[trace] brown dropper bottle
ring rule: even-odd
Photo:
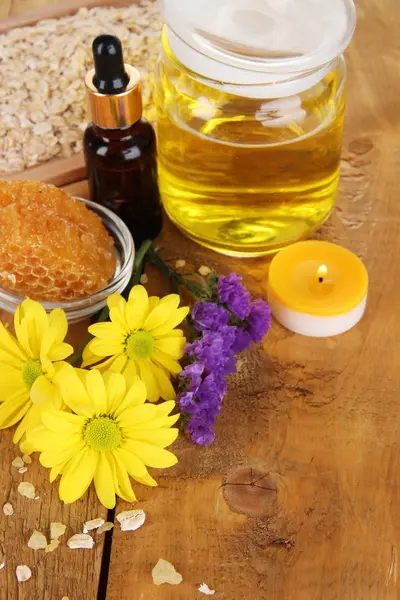
[[[84,151],[87,168],[91,200],[109,208],[125,222],[131,232],[137,248],[145,239],[153,239],[160,233],[162,225],[162,214],[157,180],[156,149],[155,133],[152,127],[142,116],[142,103],[140,74],[134,67],[124,64],[121,42],[116,36],[102,35],[95,39],[92,46],[95,66],[87,75],[85,80],[91,118],[91,122],[86,129],[84,136]]]

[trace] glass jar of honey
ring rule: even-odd
[[[339,179],[344,114],[346,69],[342,54],[352,38],[355,25],[355,8],[352,0],[230,0],[199,0],[183,3],[179,0],[164,0],[163,48],[158,67],[158,89],[157,98],[160,190],[165,208],[170,218],[185,234],[199,243],[225,254],[237,256],[257,256],[274,252],[286,245],[309,236],[327,219],[334,205]]]

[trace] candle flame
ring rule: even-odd
[[[326,278],[328,271],[326,265],[322,265],[318,268],[317,273],[318,277],[320,281],[322,281]]]

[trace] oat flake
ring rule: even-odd
[[[175,266],[177,268],[182,268],[186,265],[186,261],[184,259],[180,259],[176,261]]]
[[[25,466],[20,468],[19,467],[18,472],[21,474],[23,474],[27,472],[28,468]]]
[[[157,563],[154,567],[152,572],[153,583],[156,585],[167,584],[175,585],[180,584],[183,580],[182,576],[178,573],[173,565],[169,562],[165,560],[160,558]]]
[[[32,534],[28,542],[28,547],[29,547],[34,550],[45,549],[47,545],[47,541],[46,538],[43,533],[39,532],[40,531],[35,530]]]
[[[5,564],[3,561],[0,565],[0,570],[4,568]]]
[[[50,527],[50,536],[51,540],[56,540],[64,534],[66,530],[67,526],[62,523],[58,522],[51,522]]]
[[[20,457],[16,457],[12,462],[12,466],[16,468],[20,468],[24,467],[24,462],[22,458]]]
[[[60,540],[58,539],[52,539],[48,545],[46,545],[45,552],[46,553],[52,552],[53,551],[57,549],[60,544]]]
[[[206,583],[203,583],[199,586],[198,591],[206,595],[213,595],[215,594],[215,590],[211,590]]]
[[[144,285],[144,284],[148,283],[148,278],[147,273],[146,275],[145,273],[141,275],[140,279],[140,283]]]
[[[31,569],[26,565],[18,565],[16,569],[16,575],[18,582],[24,582],[30,579],[32,575]]]
[[[7,516],[12,516],[14,513],[14,509],[11,503],[8,502],[4,504],[3,509],[3,513]]]
[[[208,276],[212,271],[212,269],[210,267],[202,265],[198,270],[199,273],[203,276]]]
[[[18,491],[20,495],[30,499],[36,499],[35,496],[35,489],[34,487],[31,483],[23,481],[25,482],[21,482],[18,486]]]
[[[28,455],[23,455],[22,460],[23,458],[24,463],[29,464],[33,463],[32,462],[32,458]]]
[[[115,525],[111,522],[105,522],[104,524],[100,526],[97,530],[97,534],[99,534],[99,535],[103,533],[111,530],[114,526]]]
[[[67,544],[70,549],[89,549],[93,548],[94,544],[94,540],[90,535],[86,534],[74,534],[67,542]]]
[[[83,533],[85,534],[92,530],[97,529],[105,523],[105,519],[99,518],[95,518],[97,519],[90,520],[84,523]]]
[[[120,512],[116,517],[119,522],[120,522],[122,531],[131,531],[135,530],[139,528],[144,524],[145,520],[145,512],[142,510],[133,510],[129,511]]]

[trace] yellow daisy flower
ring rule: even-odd
[[[61,397],[53,381],[57,369],[63,360],[73,353],[73,347],[64,342],[68,327],[66,315],[61,309],[54,310],[48,315],[38,302],[26,298],[16,310],[14,318],[15,338],[0,322],[0,430],[9,427],[20,421],[14,436],[14,442],[19,443],[27,430],[40,423],[40,415],[43,410],[62,407]]]
[[[41,452],[40,461],[43,466],[51,469],[50,476],[51,483],[61,473],[59,496],[66,503],[73,503],[84,494],[93,480],[98,497],[105,507],[114,508],[117,495],[130,502],[137,500],[128,476],[143,484],[151,486],[157,485],[145,467],[167,468],[176,464],[177,458],[164,448],[176,440],[178,429],[171,427],[180,416],[168,416],[175,406],[175,401],[165,402],[156,406],[145,402],[146,390],[144,383],[136,376],[130,382],[121,374],[109,371],[103,374],[96,370],[84,371],[65,364],[56,376],[64,403],[74,412],[50,411],[42,414],[42,425],[29,433],[27,439],[32,448]]]
[[[101,370],[109,369],[126,374],[130,377],[137,374],[146,385],[148,399],[155,403],[160,397],[166,400],[174,399],[176,394],[170,381],[170,374],[176,375],[182,370],[178,360],[183,356],[186,340],[181,329],[175,329],[185,318],[189,311],[188,307],[178,308],[180,299],[175,293],[161,298],[148,296],[144,286],[138,285],[132,288],[127,303],[121,295],[113,294],[107,299],[110,310],[110,322],[93,324],[88,330],[95,337],[87,346],[83,354],[83,367],[93,365],[103,359],[109,357],[103,364],[95,366]]]

